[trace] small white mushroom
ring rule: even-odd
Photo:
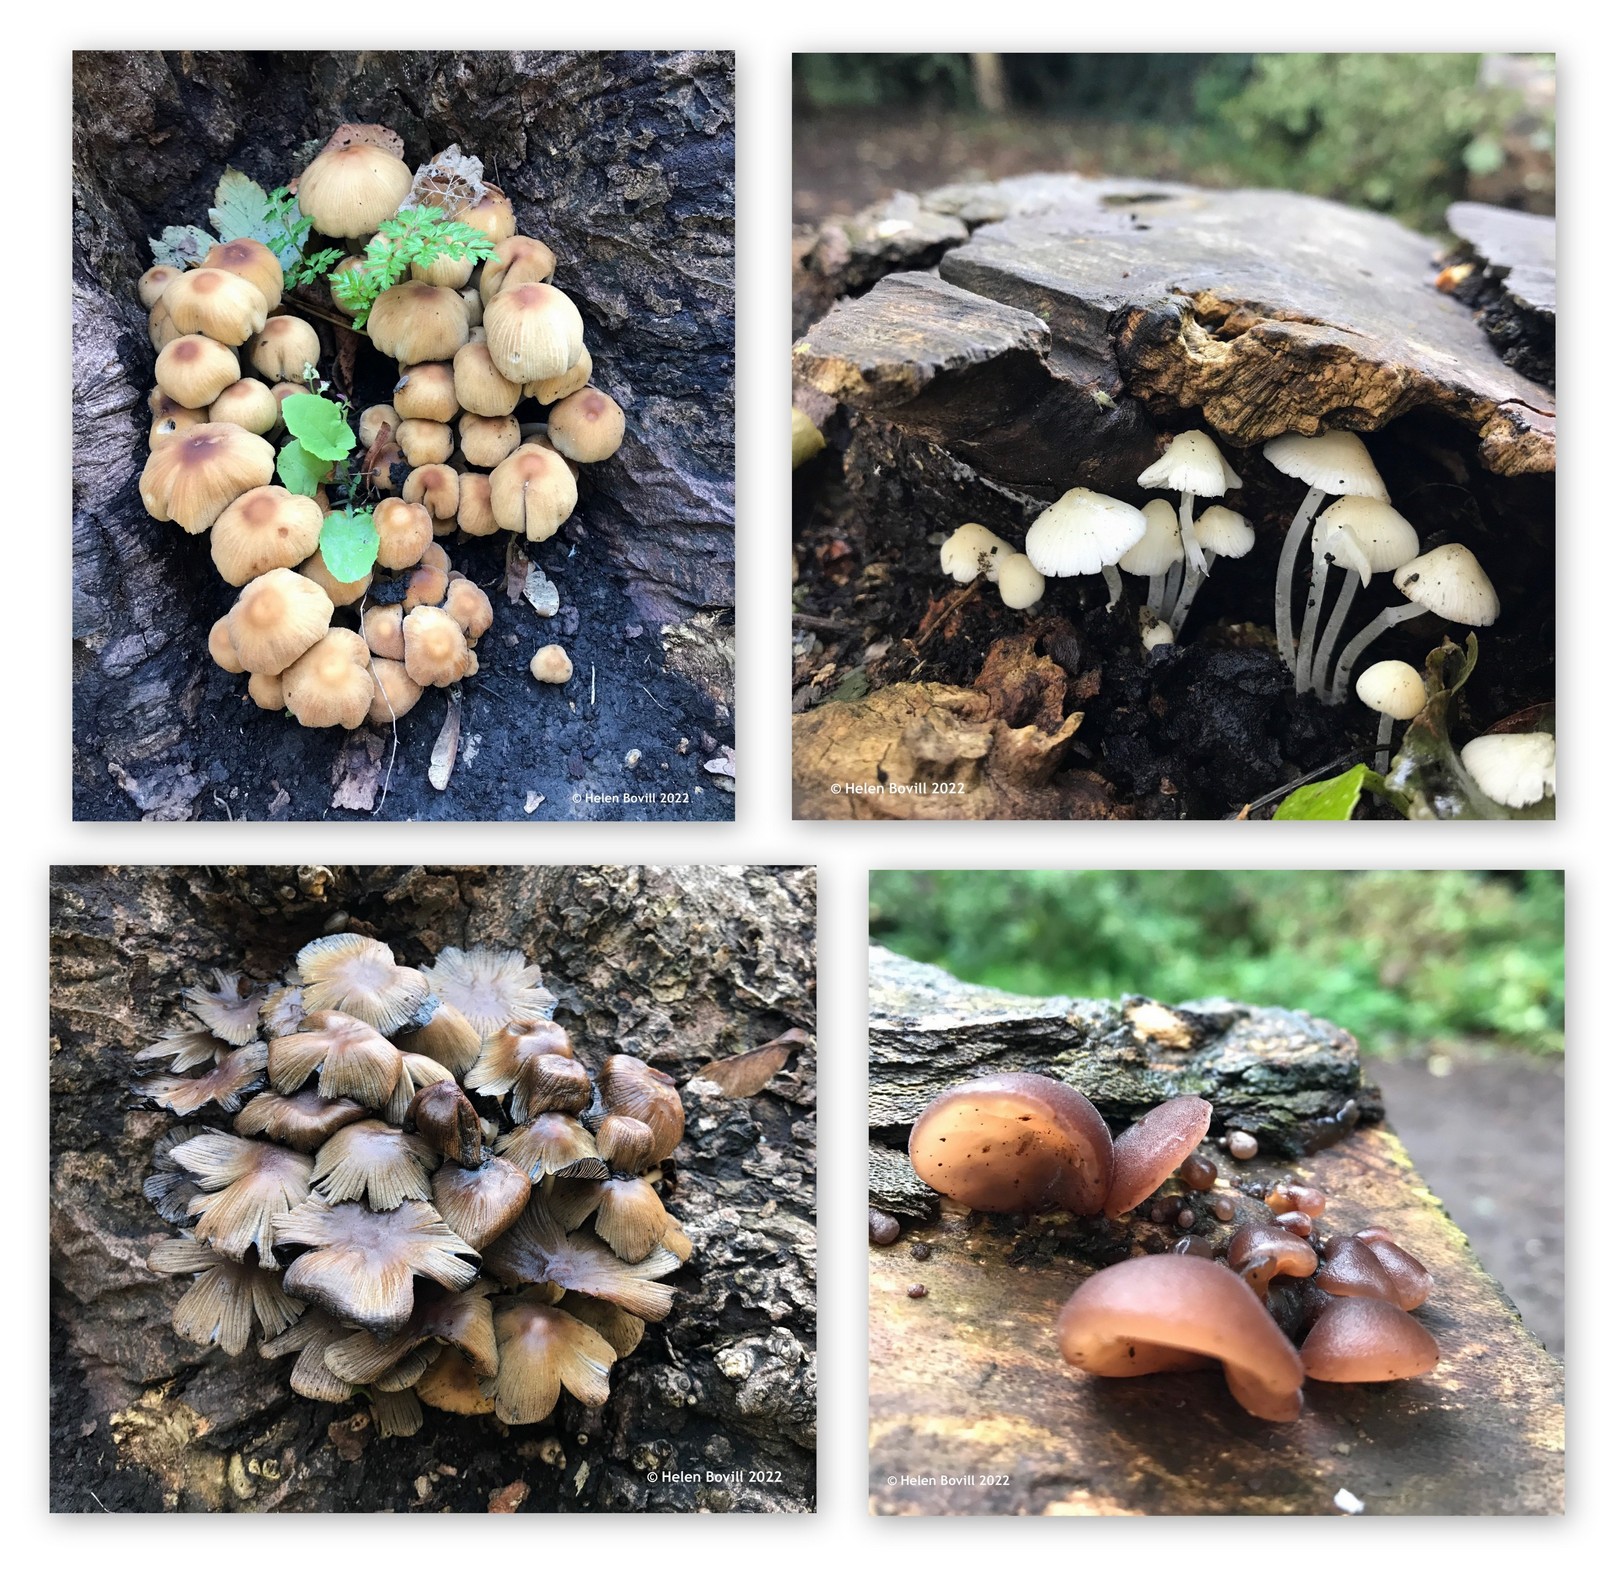
[[[1025,544],[1027,556],[1037,570],[1048,578],[1102,573],[1105,577],[1113,606],[1121,596],[1121,582],[1116,563],[1147,533],[1147,519],[1139,509],[1123,501],[1080,487],[1070,490],[1038,516],[1029,528]]]
[[[1008,608],[1022,610],[1037,604],[1045,592],[1045,578],[1033,565],[1025,554],[1013,554],[1000,561],[997,582],[1001,600]]]
[[[997,580],[999,564],[1016,553],[1015,548],[980,524],[968,523],[961,526],[945,540],[940,550],[941,569],[959,583],[968,585],[982,575],[993,581]]]
[[[1370,497],[1348,496],[1336,500],[1320,517],[1313,532],[1313,561],[1320,567],[1330,563],[1345,570],[1340,593],[1313,655],[1309,649],[1314,637],[1313,600],[1320,599],[1320,589],[1314,584],[1300,638],[1296,667],[1298,692],[1313,684],[1324,702],[1330,702],[1331,674],[1338,640],[1359,586],[1366,586],[1374,573],[1390,573],[1419,555],[1418,537],[1409,522],[1389,505]],[[1304,667],[1307,681],[1304,686],[1298,681]]]
[[[1177,434],[1159,459],[1139,475],[1137,482],[1141,488],[1169,489],[1180,494],[1180,535],[1189,565],[1196,568],[1203,566],[1203,554],[1193,535],[1193,502],[1197,495],[1209,498],[1220,497],[1230,488],[1239,488],[1243,481],[1227,462],[1217,445],[1201,431],[1193,430]]]
[[[1426,703],[1426,689],[1423,677],[1414,667],[1403,661],[1389,659],[1365,669],[1355,683],[1359,700],[1380,715],[1375,768],[1379,774],[1387,774],[1390,760],[1389,746],[1395,720],[1410,720],[1420,713]]]
[[[1469,741],[1460,752],[1463,763],[1473,780],[1489,799],[1508,808],[1522,808],[1536,804],[1554,792],[1556,743],[1552,733],[1494,733]]]
[[[1170,623],[1175,634],[1180,634],[1194,599],[1217,558],[1236,559],[1246,555],[1254,548],[1255,534],[1253,527],[1241,514],[1219,505],[1214,505],[1201,514],[1194,528],[1195,541],[1203,553],[1203,566],[1197,569],[1191,564],[1186,567],[1181,594],[1170,614]]]
[[[1146,532],[1119,560],[1120,569],[1128,574],[1148,578],[1147,607],[1164,619],[1176,597],[1177,579],[1173,572],[1183,564],[1183,552],[1177,510],[1166,500],[1154,499],[1147,502],[1141,510],[1147,524]]]

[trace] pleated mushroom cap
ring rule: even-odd
[[[550,281],[554,273],[557,261],[547,245],[534,238],[518,235],[509,235],[497,240],[493,255],[484,262],[479,285],[483,300],[486,307],[501,290]]]
[[[1286,434],[1265,442],[1263,457],[1280,472],[1328,495],[1363,495],[1386,503],[1390,497],[1365,445],[1357,434],[1332,428],[1317,436]]]
[[[214,973],[214,989],[191,987],[183,991],[183,1003],[214,1034],[234,1046],[250,1043],[257,1037],[260,1009],[265,992],[261,990],[246,991],[240,974],[217,969]]]
[[[222,578],[237,588],[268,571],[279,568],[293,568],[317,550],[323,523],[323,512],[314,498],[292,493],[280,485],[267,484],[251,489],[232,502],[215,521],[210,538],[211,556]]]
[[[252,367],[265,379],[272,382],[287,381],[298,382],[304,379],[307,365],[315,368],[321,357],[320,341],[316,329],[308,322],[290,313],[270,316],[246,345],[245,354]]]
[[[447,1069],[458,1079],[472,1068],[483,1048],[483,1038],[468,1020],[453,1006],[440,1002],[425,1022],[398,1035],[396,1042],[402,1049],[429,1056]]]
[[[367,321],[368,334],[377,349],[403,365],[452,360],[467,341],[468,331],[466,309],[458,292],[411,279],[384,291],[375,300]]]
[[[181,1116],[190,1114],[208,1104],[215,1104],[228,1113],[239,1111],[245,1094],[258,1086],[267,1066],[268,1050],[264,1043],[256,1042],[230,1051],[207,1070],[193,1073],[160,1075],[133,1085],[134,1091]]]
[[[1037,517],[1029,528],[1025,543],[1026,554],[1038,571],[1048,577],[1095,573],[1118,562],[1145,534],[1148,524],[1140,508],[1079,486],[1069,491]]]
[[[161,298],[173,327],[182,335],[199,334],[230,347],[241,345],[263,328],[269,307],[261,291],[243,276],[221,269],[200,267],[183,273],[167,287]]]
[[[967,1082],[942,1093],[923,1111],[912,1131],[908,1146],[912,1168],[930,1187],[975,1209],[1009,1214],[1062,1207],[1080,1215],[1093,1215],[1103,1208],[1113,1177],[1112,1138],[1096,1108],[1072,1086],[1036,1074],[1014,1073]]]
[[[616,1172],[633,1175],[644,1172],[655,1162],[653,1134],[648,1125],[630,1117],[613,1115],[602,1118],[595,1135],[596,1145],[603,1160]]]
[[[518,1297],[496,1306],[495,1329],[499,1352],[498,1371],[491,1385],[497,1417],[506,1424],[538,1424],[554,1412],[562,1387],[587,1406],[603,1405],[609,1395],[609,1373],[617,1355],[606,1339],[568,1312]]]
[[[275,253],[263,243],[253,238],[242,237],[215,244],[202,261],[203,268],[222,270],[239,276],[248,281],[262,296],[269,312],[277,308],[281,300],[284,281],[281,265]]]
[[[544,380],[530,381],[524,387],[525,394],[540,405],[550,406],[583,389],[589,382],[593,372],[592,360],[586,346],[580,353],[575,363],[564,373]]]
[[[461,406],[468,413],[491,417],[503,417],[511,415],[522,398],[523,388],[520,382],[506,378],[496,367],[485,342],[470,342],[457,351],[453,363],[454,388]]]
[[[275,1088],[286,1095],[297,1091],[320,1069],[319,1092],[323,1098],[351,1098],[367,1108],[383,1108],[393,1092],[402,1072],[402,1054],[363,1019],[332,1011],[316,1011],[306,1017],[301,1031],[272,1039],[268,1046],[268,1074]],[[381,986],[369,994],[374,997],[385,993]],[[357,963],[356,969],[365,973],[367,965]]]
[[[394,217],[411,189],[412,173],[400,158],[384,149],[365,143],[354,143],[338,149],[325,148],[302,173],[297,184],[297,200],[301,213],[308,217],[317,231],[330,238],[359,237],[376,232],[382,223]]]
[[[205,1192],[194,1200],[190,1208],[199,1218],[193,1231],[197,1240],[217,1248],[234,1260],[242,1260],[253,1245],[263,1269],[278,1267],[273,1252],[273,1219],[300,1204],[310,1190],[311,1160],[307,1156],[281,1146],[208,1129],[172,1150],[173,1162],[192,1174]]]
[[[152,451],[141,474],[140,493],[146,509],[158,522],[176,521],[189,533],[205,532],[237,498],[271,480],[276,457],[269,442],[234,425],[206,423],[192,427]]]
[[[270,1088],[251,1099],[239,1114],[235,1127],[242,1136],[264,1135],[299,1151],[316,1151],[332,1134],[367,1115],[361,1104],[346,1097],[325,1098],[312,1089],[303,1089],[288,1096]]]
[[[569,1293],[562,1298],[559,1306],[604,1337],[613,1348],[619,1358],[628,1356],[635,1350],[645,1334],[645,1323],[640,1318],[613,1304],[578,1293]]]
[[[1096,1375],[1119,1377],[1201,1367],[1212,1358],[1221,1364],[1230,1390],[1247,1413],[1277,1422],[1291,1422],[1299,1416],[1304,1371],[1299,1357],[1245,1281],[1222,1265],[1192,1257],[1167,1254],[1127,1260],[1094,1273],[1080,1285],[1062,1309],[1057,1322],[1057,1339],[1065,1361]]]
[[[447,946],[425,974],[432,992],[462,1015],[485,1038],[510,1025],[543,1018],[554,1005],[554,998],[543,985],[538,967],[528,964],[522,952],[483,948],[461,949]]]
[[[307,1013],[336,1012],[361,1020],[385,1036],[408,1025],[430,995],[428,980],[419,970],[398,966],[386,943],[352,933],[328,935],[305,945],[296,956],[302,983],[302,1003]]]
[[[474,1170],[451,1162],[441,1167],[433,1178],[433,1200],[440,1214],[450,1227],[475,1249],[486,1249],[515,1222],[526,1205],[533,1187],[527,1175],[502,1157],[490,1157]]]
[[[285,668],[280,678],[285,706],[302,726],[313,728],[341,727],[352,730],[364,723],[373,699],[374,685],[369,667],[370,655],[360,636],[346,628],[333,628],[298,659]]]
[[[460,626],[435,605],[418,605],[404,618],[405,657],[404,666],[413,681],[423,686],[449,686],[476,672],[477,661]]]
[[[1301,1359],[1308,1377],[1329,1382],[1371,1382],[1410,1378],[1431,1372],[1439,1362],[1438,1343],[1419,1322],[1390,1302],[1368,1297],[1339,1297],[1328,1303],[1301,1345]]]
[[[653,1188],[639,1177],[609,1179],[593,1184],[598,1196],[595,1232],[621,1258],[631,1265],[641,1261],[657,1247],[667,1229],[670,1217]]]
[[[418,419],[448,424],[461,409],[456,392],[452,363],[428,362],[410,366],[404,369],[395,387],[393,406],[400,419]]]
[[[1555,791],[1556,738],[1551,733],[1494,733],[1468,741],[1461,751],[1462,761],[1474,781],[1490,800],[1511,808],[1527,807],[1540,802]]]
[[[559,400],[551,409],[548,420],[549,440],[563,456],[580,463],[596,463],[608,459],[620,448],[625,430],[625,418],[621,407],[607,394],[591,386]]]
[[[404,1362],[428,1343],[454,1348],[480,1375],[492,1375],[498,1361],[490,1297],[495,1288],[489,1283],[479,1280],[463,1291],[453,1292],[429,1284],[417,1293],[413,1313],[407,1324],[386,1338],[364,1330],[350,1333],[327,1350],[327,1364],[337,1375],[353,1384],[374,1384],[396,1390],[396,1383],[413,1384],[437,1355],[437,1348],[426,1351],[419,1363],[407,1367]]]
[[[232,1043],[207,1028],[179,1026],[165,1029],[157,1040],[135,1053],[134,1061],[141,1065],[170,1062],[169,1071],[182,1073],[227,1057]]]
[[[513,1120],[519,1122],[548,1111],[561,1111],[576,1115],[587,1109],[590,1103],[593,1086],[587,1069],[577,1059],[552,1052],[538,1052],[528,1056],[520,1065],[512,1095],[510,1108]]]
[[[243,589],[228,616],[228,630],[236,655],[247,670],[277,676],[327,633],[334,608],[327,594],[309,579],[285,568],[275,568],[250,581]]]
[[[1113,1141],[1113,1167],[1110,1187],[1103,1209],[1107,1216],[1121,1215],[1152,1195],[1205,1137],[1213,1113],[1210,1103],[1199,1096],[1185,1095],[1166,1101],[1137,1120]]]
[[[490,476],[490,501],[494,520],[500,528],[525,534],[530,541],[541,542],[551,536],[570,517],[577,504],[577,484],[569,467],[555,451],[531,443],[521,446],[495,467]]]
[[[229,1259],[224,1253],[184,1237],[158,1244],[147,1257],[150,1270],[167,1275],[195,1274],[196,1279],[173,1310],[173,1329],[179,1337],[203,1347],[218,1346],[231,1358],[244,1353],[254,1327],[269,1342],[289,1328],[303,1311],[303,1303],[284,1293],[279,1273]]]
[[[460,476],[458,483],[459,495],[456,523],[461,532],[470,537],[486,537],[499,531],[493,512],[491,478],[486,474],[467,473]]]
[[[459,476],[455,469],[442,462],[425,464],[413,469],[403,485],[401,498],[405,503],[423,506],[431,517],[441,521],[440,532],[449,531],[443,520],[455,517],[459,502]],[[434,529],[431,522],[428,542],[432,542]]]
[[[264,436],[276,428],[280,420],[280,407],[270,388],[258,379],[242,378],[227,387],[216,396],[207,412],[208,421],[233,424],[251,433]]]
[[[648,1125],[653,1135],[656,1161],[665,1160],[677,1147],[683,1136],[684,1118],[682,1103],[672,1079],[665,1073],[634,1057],[618,1054],[612,1056],[602,1065],[597,1084],[603,1107],[607,1112],[636,1119]]]
[[[561,290],[544,282],[501,288],[484,307],[484,329],[493,364],[505,378],[525,384],[566,373],[583,351],[584,324],[575,304]]]
[[[1165,500],[1153,499],[1139,509],[1146,522],[1146,531],[1120,558],[1118,564],[1121,570],[1135,576],[1154,577],[1166,572],[1181,558],[1183,553],[1178,516],[1175,508]]]
[[[536,1183],[546,1177],[592,1165],[596,1176],[604,1171],[594,1139],[573,1116],[558,1112],[548,1112],[536,1117],[525,1125],[503,1135],[497,1146],[499,1153]]]
[[[373,1210],[390,1210],[409,1200],[427,1200],[430,1196],[430,1173],[439,1160],[436,1151],[423,1139],[374,1119],[351,1124],[332,1135],[319,1149],[311,1179],[330,1204],[364,1198]]]

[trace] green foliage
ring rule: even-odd
[[[965,979],[1027,993],[1115,998],[1133,992],[1169,1001],[1219,996],[1306,1009],[1351,1029],[1368,1049],[1433,1038],[1489,1035],[1550,1055],[1564,1047],[1564,883],[1560,872],[1535,870],[1511,875],[1461,871],[1154,871],[875,872],[871,881],[871,926],[874,939],[919,960],[936,962]]]
[[[1423,230],[1442,231],[1445,206],[1464,193],[1467,175],[1499,157],[1500,136],[1515,106],[1511,94],[1479,86],[1479,56],[1472,54],[1258,54],[1242,82],[1235,64],[1219,67],[1196,87],[1198,117],[1243,181],[1331,197],[1390,213]]]
[[[311,496],[354,451],[358,438],[349,425],[347,406],[320,393],[303,393],[286,397],[281,406],[284,423],[293,438],[280,449],[277,465],[281,483],[293,493]]]
[[[290,440],[280,450],[277,460],[277,470],[280,481],[291,493],[311,497],[332,473],[332,463],[316,458],[306,451],[298,440]]]
[[[342,582],[355,582],[366,576],[374,566],[380,541],[371,511],[346,508],[326,516],[319,542],[319,548],[330,575]]]
[[[150,241],[154,261],[188,268],[199,263],[214,244],[248,237],[271,247],[284,271],[285,288],[294,289],[329,271],[341,256],[337,249],[326,249],[307,256],[303,250],[310,231],[310,221],[300,213],[295,198],[281,187],[269,194],[247,174],[229,166],[219,180],[209,214],[215,237],[195,226],[168,227],[161,238]]]
[[[380,293],[408,278],[413,265],[429,266],[442,258],[469,258],[480,261],[493,254],[493,244],[479,231],[462,223],[446,221],[442,209],[426,206],[406,210],[383,224],[367,246],[363,267],[335,272],[330,283],[341,302],[349,307],[355,328],[363,328],[372,305]]]
[[[879,53],[798,54],[792,59],[796,101],[814,109],[865,108],[887,104],[933,105],[948,108],[969,108],[974,102],[969,56],[962,54]]]
[[[1273,815],[1274,820],[1322,820],[1343,821],[1351,818],[1364,792],[1371,790],[1382,795],[1386,790],[1383,778],[1368,766],[1360,764],[1329,780],[1313,782],[1297,789],[1285,798]]]

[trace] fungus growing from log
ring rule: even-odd
[[[1380,775],[1387,773],[1390,760],[1390,744],[1395,720],[1410,721],[1423,710],[1426,702],[1426,687],[1423,677],[1414,667],[1403,661],[1391,660],[1378,663],[1364,670],[1356,680],[1356,692],[1360,701],[1380,716],[1375,769]]]
[[[279,567],[259,575],[244,587],[227,617],[228,629],[235,653],[246,670],[277,676],[327,633],[334,608],[329,596],[307,577]]]
[[[1109,496],[1080,487],[1070,490],[1038,516],[1030,526],[1024,544],[1029,561],[1047,578],[1101,573],[1106,580],[1110,608],[1121,598],[1121,581],[1117,563],[1146,534],[1148,523],[1140,509]]]
[[[412,188],[412,173],[402,160],[384,148],[358,141],[338,148],[324,148],[301,174],[297,187],[297,199],[300,210],[324,236],[338,239],[370,235],[396,214]]]
[[[316,551],[323,524],[323,513],[312,498],[293,494],[279,485],[266,484],[252,489],[235,499],[216,519],[209,537],[212,559],[224,581],[239,588],[266,572],[279,568],[293,568]]]
[[[1318,1270],[1318,1254],[1307,1240],[1288,1229],[1274,1224],[1254,1223],[1241,1228],[1230,1240],[1227,1249],[1228,1265],[1247,1282],[1258,1297],[1265,1297],[1271,1282],[1279,1276],[1310,1277]]]
[[[1326,1305],[1302,1344],[1301,1358],[1308,1377],[1331,1382],[1367,1382],[1406,1379],[1429,1373],[1438,1366],[1438,1344],[1422,1325],[1395,1305],[1372,1297],[1338,1297]]]
[[[573,673],[572,663],[564,648],[558,645],[544,645],[536,652],[530,663],[530,673],[536,681],[550,685],[561,686],[570,681]]]
[[[1556,744],[1553,734],[1535,732],[1531,733],[1496,733],[1470,740],[1461,751],[1461,759],[1469,775],[1488,798],[1508,808],[1530,807],[1554,793]]]
[[[202,267],[183,273],[167,287],[160,300],[178,336],[202,335],[227,347],[240,346],[261,330],[267,319],[268,305],[262,293],[246,278],[225,270]]]
[[[1157,621],[1165,621],[1176,599],[1176,593],[1168,594],[1172,571],[1184,563],[1184,554],[1176,509],[1166,500],[1152,499],[1140,509],[1146,523],[1146,531],[1121,557],[1118,563],[1121,571],[1148,579],[1148,591],[1145,605]]]
[[[1045,594],[1046,580],[1024,554],[1014,554],[1001,559],[996,582],[1002,603],[1011,609],[1026,610],[1037,604]]]
[[[1242,479],[1231,467],[1214,441],[1201,431],[1191,430],[1175,435],[1159,459],[1141,472],[1136,482],[1142,489],[1167,489],[1180,495],[1179,518],[1180,537],[1188,565],[1197,571],[1204,568],[1204,555],[1194,535],[1193,504],[1196,496],[1214,498],[1242,485]]]
[[[1193,537],[1202,554],[1201,566],[1186,561],[1182,587],[1169,617],[1173,634],[1181,634],[1188,613],[1203,581],[1209,576],[1216,559],[1239,559],[1250,553],[1255,543],[1254,529],[1242,515],[1218,504],[1203,512],[1194,526]]]
[[[1217,1263],[1168,1254],[1125,1261],[1096,1272],[1081,1284],[1061,1310],[1056,1327],[1061,1356],[1071,1365],[1097,1375],[1118,1377],[1201,1368],[1213,1360],[1221,1365],[1231,1393],[1249,1414],[1272,1421],[1291,1422],[1299,1417],[1304,1369],[1295,1350],[1242,1279]]]
[[[1112,1140],[1101,1115],[1081,1093],[1069,1085],[1037,1074],[1014,1073],[971,1081],[944,1092],[922,1112],[912,1130],[908,1149],[913,1169],[931,1188],[975,1209],[1009,1213],[1062,1207],[1083,1216],[1102,1210],[1115,1170]]]
[[[1181,1165],[1207,1133],[1212,1113],[1211,1103],[1197,1096],[1182,1095],[1161,1103],[1113,1139],[1113,1172],[1103,1208],[1107,1216],[1119,1216],[1149,1197]]]
[[[1014,547],[982,525],[973,522],[959,526],[940,546],[940,564],[942,572],[964,586],[984,577],[991,581],[997,581],[1000,567],[1017,553]]]
[[[564,457],[580,463],[596,463],[608,460],[620,447],[625,433],[625,418],[621,407],[605,392],[589,387],[565,397],[553,405],[548,417],[548,432],[551,443]]]
[[[190,428],[151,452],[140,479],[140,496],[149,514],[159,522],[176,522],[189,533],[206,532],[232,503],[255,488],[269,484],[274,466],[272,447],[259,437],[233,425],[207,422]]]

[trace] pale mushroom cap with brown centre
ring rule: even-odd
[[[523,394],[522,383],[505,378],[496,367],[485,342],[469,342],[456,353],[453,365],[454,387],[461,406],[466,412],[491,417],[506,417],[513,413]]]
[[[395,387],[393,407],[401,419],[418,419],[449,423],[460,409],[456,391],[452,363],[429,362],[410,366],[404,369]]]
[[[500,530],[493,511],[491,480],[487,474],[465,473],[459,477],[459,494],[456,523],[461,532],[470,537],[487,537]]]
[[[1300,1355],[1307,1375],[1314,1379],[1335,1382],[1370,1382],[1409,1378],[1431,1372],[1439,1362],[1438,1344],[1421,1324],[1395,1305],[1373,1297],[1338,1297],[1328,1303],[1303,1342]]]
[[[182,272],[178,267],[164,264],[154,265],[140,276],[137,287],[140,303],[147,310],[153,309],[167,288]]]
[[[245,670],[234,649],[228,629],[227,618],[225,614],[213,624],[208,635],[208,651],[213,661],[224,671],[234,674],[242,674]]]
[[[559,455],[544,447],[528,444],[521,446],[495,468],[490,477],[492,511],[497,524],[508,531],[524,533],[533,542],[548,539],[572,513],[577,503],[576,478]]]
[[[330,1204],[363,1198],[373,1210],[390,1210],[407,1201],[430,1199],[430,1173],[438,1162],[438,1155],[426,1140],[374,1119],[354,1123],[333,1134],[319,1149],[310,1179]]]
[[[521,444],[521,429],[514,417],[489,417],[467,414],[462,417],[460,424],[460,449],[465,460],[474,467],[492,469],[512,454]]]
[[[200,334],[231,347],[241,345],[260,330],[267,319],[268,303],[260,290],[244,277],[226,270],[202,267],[185,272],[169,285],[160,300],[179,335]]]
[[[352,1099],[370,1109],[384,1106],[399,1082],[402,1071],[402,1056],[385,1037],[359,1017],[326,1010],[307,1014],[299,1031],[273,1037],[268,1046],[268,1074],[274,1086],[283,1094],[294,1093],[320,1068],[318,1091],[324,1099],[340,1097]]]
[[[1258,1417],[1285,1423],[1298,1418],[1304,1373],[1299,1356],[1245,1282],[1221,1264],[1173,1254],[1129,1259],[1094,1273],[1072,1294],[1057,1319],[1057,1338],[1064,1360],[1093,1374],[1121,1377],[1197,1367],[1209,1358],[1221,1363],[1230,1390],[1243,1408]]]
[[[472,204],[460,206],[452,215],[452,219],[479,231],[491,241],[497,243],[513,235],[516,227],[513,207],[503,190],[494,184],[485,182],[483,195]]]
[[[375,347],[403,366],[420,363],[451,360],[467,341],[468,329],[465,306],[456,291],[409,280],[380,293],[368,316],[367,331]]]
[[[361,633],[372,654],[393,660],[402,660],[404,653],[402,622],[404,613],[400,605],[371,605],[363,610],[361,618]]]
[[[367,717],[370,725],[389,726],[411,712],[426,690],[408,674],[402,661],[376,655],[370,662],[373,686],[372,698]]]
[[[560,686],[571,680],[573,673],[572,661],[563,647],[559,645],[543,645],[535,654],[530,664],[530,672],[536,681],[550,685]]]
[[[269,312],[277,308],[281,300],[284,279],[281,265],[275,253],[263,243],[253,238],[242,237],[219,243],[211,248],[202,262],[202,267],[227,271],[247,279],[261,294]]]
[[[234,424],[254,434],[265,435],[275,428],[280,420],[279,404],[269,386],[254,378],[242,378],[221,391],[211,405],[208,415],[211,421]]]
[[[333,628],[298,659],[285,668],[281,676],[285,706],[302,725],[313,729],[340,726],[351,731],[363,723],[373,700],[373,683],[369,667],[371,654],[358,634],[346,628]]]
[[[199,335],[175,335],[164,343],[156,359],[155,374],[159,388],[183,407],[193,409],[206,408],[224,390],[240,379],[239,363],[233,349],[211,338]]]
[[[375,564],[389,570],[400,570],[416,566],[433,540],[433,519],[426,506],[396,496],[380,501],[373,511],[373,524],[379,539]]]
[[[229,630],[236,654],[247,670],[274,675],[281,673],[327,633],[334,609],[331,599],[313,581],[287,569],[276,567],[246,584],[228,616]]]
[[[321,353],[319,337],[314,327],[307,321],[290,314],[278,314],[269,318],[246,347],[246,355],[252,367],[264,378],[271,381],[304,380],[306,365],[317,366]]]
[[[141,474],[140,493],[147,510],[159,521],[176,521],[189,533],[204,532],[235,500],[270,481],[276,458],[267,441],[231,424],[207,423],[192,427],[152,452]]]
[[[396,439],[407,461],[414,467],[447,462],[455,450],[455,437],[450,425],[423,419],[402,419],[396,431]]]
[[[492,626],[494,618],[492,603],[480,587],[464,577],[451,576],[443,608],[446,613],[461,626],[466,637],[473,641],[479,638]]]
[[[580,463],[600,462],[614,455],[621,445],[625,430],[625,418],[621,408],[608,394],[589,386],[557,402],[551,409],[548,420],[549,441],[565,456]]]
[[[536,1182],[587,1161],[598,1163],[600,1159],[594,1139],[573,1116],[560,1112],[547,1112],[502,1136],[497,1145],[497,1152]]]
[[[1151,1196],[1205,1137],[1213,1113],[1210,1103],[1197,1095],[1181,1095],[1163,1103],[1132,1124],[1113,1141],[1113,1173],[1103,1212],[1108,1216],[1119,1216]]]
[[[428,999],[429,983],[420,970],[399,966],[387,944],[352,932],[321,937],[301,948],[296,959],[302,982],[302,1003],[307,1012],[337,1012],[367,1023],[384,1036],[405,1027]]]
[[[394,216],[411,190],[412,173],[402,160],[386,150],[363,142],[336,149],[324,149],[300,175],[296,194],[301,213],[311,219],[316,230],[329,238],[345,238],[369,235]]]
[[[509,235],[497,240],[493,255],[483,263],[479,289],[486,307],[501,290],[550,281],[557,265],[554,255],[547,245],[537,239],[520,235]]]
[[[583,350],[584,326],[576,306],[558,287],[536,283],[502,288],[484,308],[484,331],[493,362],[502,375],[525,384],[566,373]]]
[[[211,555],[219,573],[227,583],[240,587],[269,570],[294,567],[317,551],[324,515],[313,498],[295,494],[279,485],[263,485],[252,489],[234,501],[216,520],[210,536]]]
[[[134,1091],[181,1116],[189,1115],[207,1104],[215,1104],[230,1114],[239,1110],[244,1095],[258,1086],[267,1068],[268,1048],[264,1042],[253,1042],[218,1057],[213,1067],[197,1073],[159,1075],[133,1085]]]
[[[925,1109],[912,1130],[908,1148],[912,1166],[922,1180],[942,1194],[978,1210],[1012,1213],[1059,1208],[1090,1216],[1103,1208],[1113,1175],[1113,1143],[1101,1115],[1081,1093],[1069,1085],[1036,1074],[1014,1073],[967,1082],[941,1094]]]
[[[441,462],[426,464],[416,468],[408,475],[402,490],[401,499],[407,503],[424,506],[433,519],[441,521],[454,517],[459,506],[460,479],[455,469]]]
[[[419,605],[408,613],[404,620],[405,668],[414,681],[424,686],[449,686],[476,671],[477,661],[460,626],[440,609],[431,605]]]

